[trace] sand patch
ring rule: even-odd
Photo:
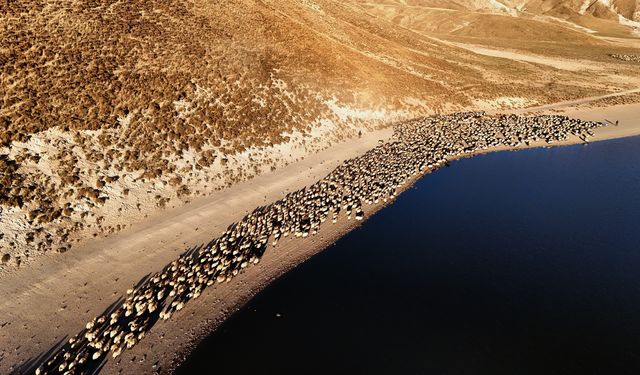
[[[517,61],[544,65],[563,70],[572,71],[594,70],[597,71],[603,70],[604,68],[593,63],[583,61],[555,58],[546,56],[530,54],[519,52],[495,49],[477,45],[457,42],[446,42],[454,46],[468,50],[474,53],[486,56],[501,58]]]
[[[519,97],[499,97],[494,99],[489,100],[485,100],[477,99],[473,100],[473,106],[481,110],[494,110],[498,109],[503,110],[522,108],[536,104],[536,102],[527,98]]]

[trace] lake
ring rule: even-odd
[[[453,162],[450,167],[425,176],[386,208],[328,248],[272,283],[199,345],[176,374],[510,374],[640,374],[640,137],[566,147],[493,153]]]

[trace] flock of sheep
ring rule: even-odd
[[[133,347],[159,319],[168,319],[191,299],[198,298],[206,287],[219,283],[227,282],[249,265],[257,264],[270,243],[273,247],[283,237],[305,237],[315,234],[326,220],[337,221],[341,215],[358,220],[363,219],[366,205],[390,201],[413,178],[446,165],[453,158],[500,146],[515,147],[537,141],[552,143],[565,140],[572,134],[586,142],[594,129],[606,124],[572,119],[562,116],[521,117],[513,115],[490,116],[475,111],[413,120],[396,125],[392,141],[377,146],[363,155],[345,162],[315,184],[290,194],[275,203],[257,209],[230,227],[219,237],[198,251],[185,254],[135,288],[128,291],[124,301],[103,315],[95,318],[79,333],[33,370],[35,374],[81,374],[94,369],[109,356],[116,358],[126,349]]]
[[[611,54],[610,57],[620,60],[630,62],[640,62],[640,55],[622,54]]]

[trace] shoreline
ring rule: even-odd
[[[201,328],[199,332],[192,332],[193,336],[191,340],[183,344],[181,350],[175,353],[174,360],[166,373],[172,374],[204,339],[215,332],[225,321],[232,316],[272,282],[300,264],[331,246],[343,236],[365,224],[367,220],[387,206],[393,203],[393,199],[386,203],[368,207],[365,218],[360,222],[352,221],[350,225],[344,225],[346,220],[342,220],[343,227],[332,233],[329,240],[325,239],[318,244],[308,242],[304,244],[306,255],[291,259],[291,263],[283,265],[281,272],[271,275],[267,283],[261,284],[252,289],[232,307],[230,311],[207,327]],[[463,155],[450,160],[455,161],[473,157],[484,154],[499,152],[511,152],[529,149],[559,147],[577,145],[584,143],[572,135],[568,141],[552,144],[548,144],[542,141],[515,148],[505,147],[477,152],[467,155]],[[640,123],[632,129],[632,133],[625,135],[619,135],[615,132],[607,131],[611,126],[597,129],[590,142],[600,142],[630,137],[640,136]],[[398,192],[398,196],[412,187],[419,180],[428,176],[430,172],[412,178]],[[336,224],[332,225],[331,229],[335,228]]]
[[[347,232],[362,224],[357,221],[339,220],[336,224],[323,226],[321,231],[314,237],[309,237],[305,241],[295,240],[281,241],[277,248],[270,247],[262,259],[260,266],[247,268],[244,272],[235,277],[233,282],[218,285],[214,288],[208,288],[199,299],[187,304],[183,310],[177,313],[175,318],[158,324],[147,334],[147,339],[142,341],[132,349],[126,351],[116,360],[111,360],[107,362],[103,370],[103,374],[118,373],[120,363],[126,364],[122,373],[140,373],[151,370],[166,374],[169,369],[165,367],[153,369],[153,364],[163,359],[161,367],[167,365],[165,359],[173,357],[175,363],[199,342],[201,338],[213,331],[220,323],[248,301],[256,293],[282,274],[329,246]],[[103,305],[102,309],[95,307],[80,315],[89,315],[88,319],[83,319],[74,313],[70,320],[64,322],[65,328],[72,328],[66,333],[71,335],[75,334],[84,323],[100,313],[106,304],[116,299],[118,286],[127,283],[119,278],[113,284],[107,287],[101,287],[100,290],[115,289],[113,297],[107,297],[106,302],[101,299],[109,294],[101,294],[96,290],[77,301],[76,304],[85,304],[84,299],[91,300],[97,298]],[[165,251],[161,257],[153,254],[145,254],[147,269],[157,263],[166,264],[175,258],[178,253],[174,251]],[[596,135],[592,141],[620,138],[621,130],[606,132],[613,126],[597,129]],[[31,284],[32,280],[24,280],[18,285],[12,285],[12,290],[22,290],[27,292],[22,295],[24,301],[34,303],[32,294],[33,290],[28,288],[26,284]],[[102,254],[90,264],[99,269],[104,267],[105,262],[117,263],[117,258],[111,254]],[[243,202],[224,202],[229,211],[234,205],[236,209],[228,216],[241,216],[245,214],[237,206],[248,205],[247,199],[241,199]],[[271,202],[270,196],[282,193],[271,186],[271,189],[262,189],[254,193],[253,200],[259,202],[260,197],[266,190],[270,190],[264,199],[265,203]],[[191,229],[192,222],[187,221],[159,228],[162,232],[170,229],[174,231]],[[159,247],[153,233],[144,232],[138,242],[128,245],[127,249],[145,241]],[[75,282],[82,279],[72,274],[67,269],[68,264],[62,264],[58,261],[58,274],[65,278],[73,278]],[[47,292],[45,284],[52,281],[56,282],[59,278],[37,281],[33,287],[37,291],[36,296]],[[573,137],[567,141],[553,144],[532,144],[529,148],[533,147],[556,146],[582,143],[579,139]],[[596,112],[602,114],[603,110],[615,107],[582,109],[577,112],[584,112],[582,116],[595,116]],[[640,135],[640,124],[634,125],[628,128],[624,127],[624,136]],[[380,204],[367,206],[366,218],[370,217],[387,204],[379,203]],[[279,182],[278,187],[305,184],[295,173],[293,181]],[[314,179],[318,173],[323,178],[321,170],[331,169],[328,162],[314,174],[308,174],[306,180],[316,181]],[[8,338],[4,320],[0,324],[0,342],[4,342]],[[425,174],[412,177],[400,190],[399,193],[411,187],[417,179],[422,178]],[[11,358],[5,354],[0,357],[0,371],[8,370],[6,361]],[[335,157],[335,150],[329,149],[327,155],[333,154],[332,162],[339,163],[343,158]],[[526,147],[505,148],[494,148],[485,152],[522,149]],[[197,228],[192,235],[191,244],[195,243],[194,239],[202,237],[204,230],[199,235]],[[0,312],[9,310],[9,302],[0,303]],[[128,283],[126,287],[133,285],[138,279],[129,275],[126,281],[134,280]],[[165,246],[174,246],[185,237],[178,234],[179,239],[168,244]],[[216,232],[208,229],[205,237],[210,238],[215,237]],[[56,321],[52,319],[40,323],[44,327],[50,327],[49,322]],[[19,342],[20,330],[12,329],[19,336],[10,336]],[[359,143],[359,151],[368,149],[365,144]],[[351,144],[347,144],[346,150],[354,152]],[[636,105],[627,105],[624,107],[635,107],[636,113],[640,106]],[[2,294],[8,293],[7,298],[13,295],[4,288]],[[188,216],[193,213],[186,209],[183,215]],[[472,153],[461,157],[471,157],[480,153]],[[129,271],[126,268],[118,271],[125,274]],[[55,302],[54,296],[47,296],[50,301]],[[136,269],[138,274],[144,274],[144,270]],[[189,245],[184,246],[175,250],[182,251]],[[322,159],[310,160],[307,163],[312,163]],[[5,280],[9,276],[3,275],[0,280]],[[12,311],[12,316],[17,316],[18,312]],[[376,139],[364,141],[376,143]],[[15,310],[23,310],[29,306],[24,304],[22,309]],[[162,261],[163,257],[167,257],[169,261]],[[69,314],[55,314],[61,317]],[[254,185],[260,177],[252,181]],[[1,345],[12,350],[11,346]],[[68,311],[68,305],[62,311]],[[140,358],[144,358],[144,362],[139,362]],[[224,223],[220,229],[224,231]],[[98,309],[98,313],[90,312]],[[581,117],[572,114],[571,117]],[[312,154],[308,159],[314,159]],[[260,203],[248,209],[249,211]],[[177,215],[178,220],[183,216]],[[626,125],[623,120],[621,126]],[[113,277],[114,272],[108,274]],[[39,305],[43,301],[38,299]],[[142,253],[144,248],[137,252]],[[97,276],[90,273],[88,276]],[[61,294],[66,297],[66,293],[55,294]],[[304,171],[304,166],[299,170]],[[75,325],[78,329],[72,329]],[[109,250],[102,250],[105,253]],[[183,348],[177,351],[176,348]],[[14,358],[20,357],[17,354]],[[21,301],[17,301],[21,306]],[[635,134],[626,134],[630,132]],[[370,136],[371,133],[364,136]],[[320,164],[324,164],[323,160]]]
[[[180,208],[163,210],[145,220],[112,236],[95,240],[62,255],[48,254],[22,267],[0,274],[0,344],[0,373],[10,373],[10,367],[24,362],[50,349],[55,343],[78,332],[87,321],[100,314],[129,288],[150,273],[156,272],[188,249],[208,242],[222,233],[230,223],[236,222],[256,207],[280,198],[288,191],[296,190],[308,185],[323,177],[344,160],[361,154],[378,144],[379,139],[388,139],[392,133],[391,127],[363,134],[362,138],[344,142],[275,171],[235,185],[209,197],[198,198]],[[58,323],[52,327],[51,321]]]
[[[197,347],[204,339],[215,332],[223,324],[225,320],[231,317],[255,296],[271,283],[295,267],[328,248],[345,235],[365,224],[368,219],[389,205],[394,203],[392,199],[388,202],[368,207],[365,218],[361,222],[353,221],[349,223],[342,220],[343,227],[332,231],[329,238],[321,238],[320,242],[305,243],[305,255],[299,256],[290,260],[290,263],[283,265],[280,273],[269,275],[268,282],[261,284],[250,290],[231,307],[229,311],[220,317],[213,323],[203,327],[197,332],[192,332],[191,340],[183,344],[180,351],[174,352],[174,358],[167,372],[162,373],[172,374]],[[627,127],[617,129],[610,125],[606,127],[597,129],[590,142],[600,142],[630,137],[640,136],[640,123],[636,124],[629,122]],[[506,147],[482,151],[454,158],[450,161],[461,160],[467,158],[472,158],[479,155],[498,152],[507,152],[539,148],[546,148],[578,145],[585,142],[572,135],[568,141],[552,144],[548,144],[542,141],[534,143],[528,146],[513,147]],[[602,112],[602,108],[579,109],[575,108],[571,112],[579,116],[569,115],[580,119],[596,121],[597,112]],[[398,191],[398,196],[408,189],[412,188],[417,181],[428,176],[431,172],[414,177]],[[623,106],[635,106],[640,114],[640,104]],[[331,229],[336,228],[337,223],[332,225]],[[294,247],[296,244],[287,244]]]

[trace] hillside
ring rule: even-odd
[[[210,195],[237,182],[279,168],[338,142],[398,120],[438,111],[540,104],[611,92],[635,86],[637,64],[610,59],[609,53],[633,53],[629,47],[616,47],[579,28],[539,21],[530,15],[519,18],[477,12],[496,2],[458,1],[443,11],[443,1],[382,1],[375,3],[297,0],[259,1],[247,0],[43,1],[5,2],[0,19],[0,234],[1,267],[12,267],[47,251],[65,252],[81,241],[114,233],[163,207],[178,206],[194,197]],[[491,56],[461,45],[468,38],[495,44],[506,43],[515,32],[523,42],[534,39],[553,51],[570,59],[585,53],[577,69],[560,69],[557,65]],[[637,4],[615,2],[617,11],[637,20]],[[556,16],[564,11],[539,0],[526,5]],[[579,16],[614,25],[594,7]]]
[[[454,1],[432,0],[422,0],[394,1],[382,1],[388,4],[398,3],[404,5],[451,9],[456,10],[465,10],[501,13],[516,16],[528,13],[532,14],[561,16],[588,15],[598,18],[617,20],[621,16],[629,20],[640,21],[640,3],[636,0],[458,0]]]
[[[551,31],[557,35],[557,27],[568,27],[578,31],[597,35],[635,37],[640,36],[640,3],[636,0],[460,0],[454,1],[432,0],[380,0],[376,1],[362,0],[357,0],[362,6],[379,8],[383,7],[388,9],[399,8],[404,12],[411,12],[416,19],[430,18],[428,14],[436,13],[444,18],[436,17],[429,20],[429,24],[453,23],[448,18],[454,14],[470,13],[476,16],[469,20],[469,15],[460,20],[453,20],[454,26],[448,29],[437,26],[431,26],[432,31],[457,31],[457,27],[471,33],[475,26],[479,23],[478,19],[490,14],[513,17],[519,21],[523,19],[531,19],[548,23],[554,25]],[[501,29],[511,30],[510,26],[514,24],[516,20],[504,21],[508,24]],[[496,27],[496,25],[490,24],[483,27]]]

